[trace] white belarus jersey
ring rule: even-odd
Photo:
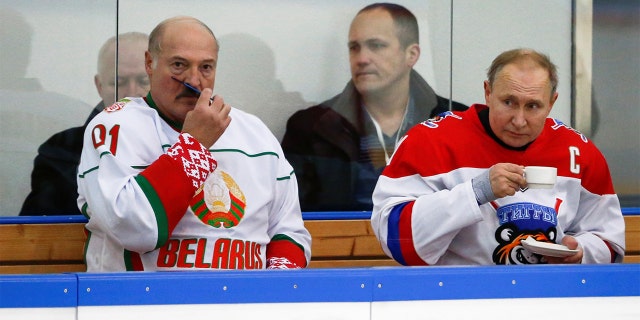
[[[79,207],[89,219],[86,228],[90,232],[86,249],[87,271],[161,270],[258,269],[267,267],[269,257],[285,258],[304,268],[310,259],[310,235],[304,227],[299,206],[296,180],[292,168],[285,158],[277,139],[257,117],[233,108],[230,114],[232,120],[222,137],[209,149],[218,166],[202,185],[193,187],[189,175],[198,175],[197,170],[190,172],[187,166],[207,166],[207,162],[179,163],[165,154],[173,149],[185,149],[178,141],[183,137],[158,114],[148,94],[146,102],[144,98],[126,98],[106,109],[91,121],[85,134],[78,179]]]

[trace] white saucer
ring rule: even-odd
[[[546,256],[559,257],[564,257],[571,256],[577,253],[579,251],[576,249],[568,249],[566,246],[554,243],[540,242],[531,237],[528,237],[520,243],[528,250],[534,253]]]

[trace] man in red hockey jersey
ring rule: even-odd
[[[547,118],[558,96],[556,91],[558,80],[556,68],[547,56],[530,49],[517,49],[503,52],[493,61],[484,84],[486,105],[476,104],[465,112],[450,112],[417,125],[406,134],[379,180],[373,195],[372,226],[385,252],[404,265],[469,265],[559,263],[608,263],[622,261],[625,246],[624,223],[618,198],[614,191],[606,160],[594,144],[583,135],[557,119]],[[524,166],[545,166],[557,168],[557,183],[550,189],[529,189],[524,175]],[[524,246],[522,241],[530,237],[535,240],[536,246],[547,250]]]

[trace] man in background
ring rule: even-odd
[[[117,79],[114,70],[116,70],[116,61],[115,57],[116,47],[115,37],[110,38],[101,48],[98,58],[98,72],[94,77],[94,82],[97,90],[102,100],[94,109],[87,122],[91,120],[96,114],[103,110],[105,106],[109,106],[121,98],[144,95],[149,90],[149,80],[144,68],[144,53],[148,45],[148,35],[140,32],[131,32],[122,34],[118,38],[118,42]],[[117,89],[117,100],[116,97],[116,87]]]
[[[94,78],[96,88],[102,100],[96,105],[83,126],[75,127],[56,133],[39,147],[31,177],[31,191],[23,203],[20,215],[63,215],[80,214],[77,204],[77,176],[76,172],[80,157],[83,136],[87,123],[107,106],[112,105],[116,100],[124,97],[145,95],[149,88],[149,82],[144,65],[144,56],[148,43],[148,35],[138,32],[130,32],[119,35],[117,44],[115,35],[104,43],[99,52],[97,73]],[[116,78],[116,50],[118,53]]]
[[[447,110],[466,110],[466,106],[439,96],[413,68],[420,56],[419,31],[416,17],[404,7],[389,3],[376,3],[361,9],[351,23],[348,39],[351,80],[340,94],[318,105],[297,112],[290,117],[282,143],[285,154],[294,167],[299,184],[300,200],[303,211],[326,210],[372,210],[371,195],[377,179],[393,153],[399,140],[411,126]]]

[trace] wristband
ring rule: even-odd
[[[188,133],[180,133],[178,142],[168,149],[167,154],[172,158],[183,165],[184,172],[192,181],[193,185],[196,189],[200,187],[211,173],[217,168],[217,163],[207,148],[206,148]]]
[[[472,185],[478,205],[481,205],[497,199],[492,190],[490,180],[489,174],[489,170],[483,171],[483,173],[472,179]]]
[[[267,269],[301,269],[298,265],[284,257],[273,257],[268,259],[267,264]]]

